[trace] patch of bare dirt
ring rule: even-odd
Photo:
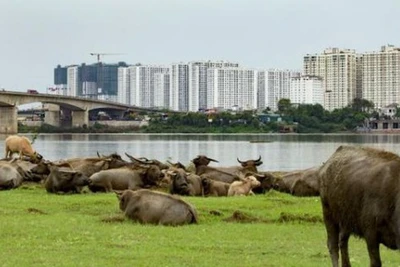
[[[287,222],[304,222],[319,223],[323,222],[323,221],[322,217],[318,216],[314,216],[309,214],[294,214],[286,213],[282,212],[279,217],[278,222],[282,223]]]
[[[125,219],[124,215],[112,215],[114,216],[109,216],[101,219],[102,222],[109,223],[120,223],[125,221]]]
[[[259,218],[256,217],[242,212],[238,210],[237,210],[233,212],[232,216],[231,216],[222,220],[228,222],[248,223],[257,223],[261,222],[263,223],[267,223],[271,222],[271,221]]]
[[[41,214],[47,214],[47,213],[41,210],[34,208],[28,208],[27,211],[28,213]]]

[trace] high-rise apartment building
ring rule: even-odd
[[[291,79],[291,86],[289,98],[292,104],[319,104],[324,107],[324,92],[323,81],[321,77],[315,76],[303,75],[305,76],[296,77]]]
[[[356,80],[357,82],[356,74],[357,58],[355,50],[350,49],[328,48],[321,54],[308,55],[304,56],[304,75],[320,76],[324,82],[325,95],[324,108],[331,111],[337,108],[342,108],[347,106],[352,103],[353,99],[356,97],[357,87]]]
[[[189,65],[185,63],[177,63],[170,66],[170,84],[169,107],[170,109],[176,111],[189,111]]]
[[[229,62],[221,61],[193,61],[188,64],[189,72],[189,84],[188,91],[189,111],[195,112],[201,109],[205,109],[207,106],[207,70],[210,68],[218,68],[239,67],[238,63]]]
[[[97,69],[97,64],[85,65],[87,64],[81,64],[78,69],[79,77],[79,84],[78,88],[77,95],[89,98],[97,99],[98,93],[98,87],[102,88],[98,86],[97,77],[98,72]]]
[[[130,82],[130,104],[136,106],[152,108],[155,107],[154,98],[155,100],[155,75],[159,73],[164,74],[169,74],[169,68],[164,66],[139,65],[137,66],[132,66],[128,67],[129,76]]]
[[[161,73],[156,73],[154,76],[154,107],[157,108],[164,109],[168,109],[169,105],[170,85],[170,76],[169,74]]]
[[[362,98],[373,102],[376,108],[382,108],[394,103],[400,104],[400,48],[389,45],[382,46],[380,52],[369,52],[361,54],[360,63],[362,74],[361,80],[362,88]]]
[[[59,65],[54,70],[54,85],[50,88],[66,88],[66,95],[75,94],[71,96],[80,96],[97,99],[117,101],[118,83],[118,68],[121,66],[127,66],[125,62],[120,62],[117,64],[110,64],[98,63],[89,65],[83,64],[79,66],[73,65],[77,67],[76,72],[77,85],[72,88],[65,87],[65,79],[69,80],[70,78],[68,72],[70,66],[62,67]]]
[[[78,96],[79,86],[79,67],[77,66],[69,66],[67,70],[67,95],[70,96]]]
[[[54,76],[53,85],[49,86],[46,91],[46,93],[51,94],[63,95],[67,95],[68,91],[67,91],[68,71],[68,66],[62,67],[60,66],[62,65],[58,65],[54,70]]]
[[[131,105],[130,102],[130,79],[129,74],[128,67],[119,67],[118,70],[118,79],[117,86],[118,90],[117,97],[117,102],[124,104]]]
[[[298,77],[302,74],[299,71],[289,70],[269,69],[271,70],[259,71],[258,76],[257,92],[258,98],[257,109],[264,109],[268,107],[272,110],[278,110],[278,103],[280,99],[285,98],[290,99],[290,94],[291,78]]]
[[[207,108],[230,109],[236,109],[251,110],[257,108],[257,72],[256,70],[240,68],[209,68],[207,75]]]

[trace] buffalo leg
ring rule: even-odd
[[[328,205],[325,203],[323,203],[323,214],[325,226],[327,233],[327,244],[329,251],[331,259],[332,265],[334,267],[338,267],[339,255],[339,226],[333,220],[330,215],[330,211]]]
[[[381,267],[382,265],[380,255],[379,246],[379,242],[377,241],[376,234],[372,233],[368,233],[365,237],[370,260],[370,266],[373,267]]]
[[[341,257],[342,267],[349,267],[351,266],[349,258],[348,247],[348,243],[350,235],[349,231],[341,230],[339,236],[339,248],[341,255]]]

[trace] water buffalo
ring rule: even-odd
[[[46,179],[44,184],[47,192],[52,193],[57,193],[61,192],[65,193],[69,192],[74,193],[80,193],[81,187],[88,185],[90,181],[87,176],[83,174],[68,167],[62,167],[51,165],[50,168],[50,173]]]
[[[22,184],[23,180],[23,176],[19,170],[10,162],[9,161],[1,160],[0,163],[0,189],[3,190],[15,188],[19,187]]]
[[[291,171],[284,174],[280,177],[275,179],[273,184],[273,188],[278,191],[291,194],[295,196],[319,196],[319,184],[317,175],[320,167],[319,166],[301,170]]]
[[[18,153],[21,160],[23,156],[27,156],[31,159],[34,160],[38,159],[39,160],[43,157],[33,149],[31,142],[27,137],[15,135],[11,135],[5,139],[5,158],[12,157],[13,153]]]
[[[80,172],[88,177],[97,172],[104,170],[122,167],[127,165],[129,163],[125,161],[117,154],[112,154],[108,156],[95,157],[81,158],[73,158],[60,161],[56,163],[67,163],[75,170]]]
[[[240,175],[241,181],[234,181],[230,186],[228,190],[228,196],[246,196],[252,194],[253,194],[252,189],[261,185],[261,184],[254,175],[249,175],[245,177],[242,177],[245,175]]]
[[[260,183],[260,186],[258,186],[252,189],[252,191],[256,194],[263,194],[267,192],[272,189],[276,178],[272,173],[268,172],[259,172],[255,176]]]
[[[196,223],[198,222],[197,213],[194,207],[188,203],[172,195],[146,189],[141,189],[136,191],[128,190],[120,192],[116,192],[119,200],[119,207],[125,214],[125,216],[134,221],[144,224],[155,224],[175,226]]]
[[[201,176],[202,180],[201,179],[202,182],[204,194],[204,196],[216,196],[214,197],[221,196],[227,196],[230,184],[228,183],[223,182],[210,179],[204,176]]]
[[[94,192],[101,191],[110,192],[114,190],[124,190],[128,189],[135,190],[156,185],[157,185],[163,175],[161,171],[157,165],[149,164],[151,165],[131,166],[127,166],[120,168],[105,170],[95,173],[89,177],[91,182],[89,186],[89,189]]]
[[[355,235],[366,240],[371,266],[381,266],[380,252],[379,247],[380,243],[391,249],[400,249],[400,157],[396,154],[372,148],[352,146],[340,146],[323,165],[318,172],[320,195],[328,240],[328,246],[333,267],[338,266],[340,250],[342,266],[350,266],[348,250],[348,242],[350,235]]]
[[[175,194],[193,196],[204,196],[203,188],[200,176],[191,173],[187,173],[184,169],[171,167],[165,174],[170,177],[171,181],[170,188],[170,193]]]
[[[231,183],[236,180],[239,180],[237,173],[257,172],[256,166],[262,165],[261,156],[257,160],[252,160],[242,161],[237,158],[237,159],[241,166],[221,167],[212,167],[207,165],[212,161],[217,163],[218,161],[203,155],[200,155],[192,160],[195,166],[197,175],[206,175],[210,179],[216,180],[228,183]]]
[[[167,169],[170,167],[167,164],[163,163],[158,160],[154,159],[150,160],[144,157],[138,158],[136,158],[132,156],[127,153],[124,154],[131,160],[131,162],[141,165],[139,164],[153,164],[157,165],[160,169],[160,170]]]

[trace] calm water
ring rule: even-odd
[[[327,160],[337,147],[343,144],[354,144],[379,148],[391,151],[400,154],[400,135],[376,134],[359,134],[339,135],[335,134],[317,135],[293,135],[289,134],[241,135],[177,134],[40,134],[34,144],[35,149],[48,160],[55,160],[76,157],[96,156],[97,151],[102,154],[108,154],[116,152],[125,157],[125,152],[136,157],[156,158],[161,161],[169,160],[174,162],[179,161],[186,165],[195,157],[201,153],[219,161],[221,163],[212,163],[213,166],[228,166],[237,164],[237,157],[242,160],[257,158],[261,155],[263,163],[260,170],[280,170],[284,171],[308,168],[318,165]],[[0,135],[0,148],[3,152],[5,135]]]

